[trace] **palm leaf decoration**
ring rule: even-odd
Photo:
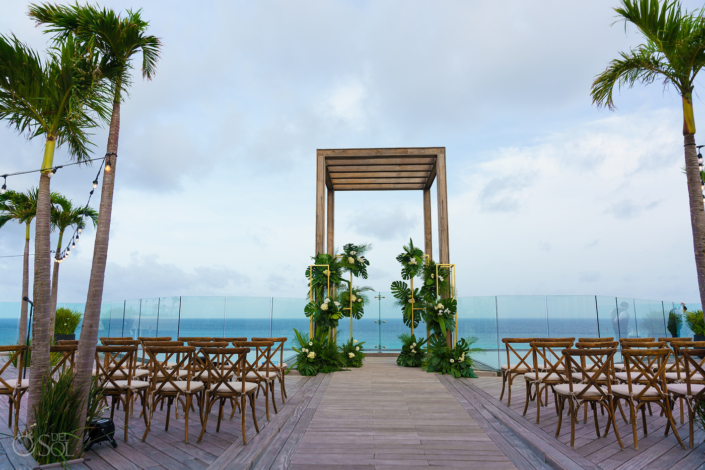
[[[350,272],[356,277],[360,277],[364,279],[368,278],[367,268],[370,264],[364,255],[372,248],[372,244],[364,244],[360,245],[350,244],[345,244],[343,250],[343,256],[339,260],[343,272]]]
[[[402,264],[402,279],[408,280],[417,276],[421,270],[424,262],[424,254],[422,250],[413,245],[413,241],[411,238],[409,244],[403,247],[404,252],[400,254],[395,259]]]
[[[406,326],[411,327],[412,309],[414,307],[419,308],[423,307],[423,303],[420,292],[418,288],[414,288],[414,303],[411,302],[412,296],[412,292],[408,284],[402,281],[394,281],[391,286],[391,292],[396,300],[395,305],[401,307],[403,315],[403,321]],[[419,310],[413,315],[414,323],[414,328],[416,328],[420,322],[421,318],[421,310]]]
[[[352,294],[354,297],[352,304],[352,313],[353,319],[359,320],[363,317],[365,305],[369,303],[369,298],[362,293],[367,292],[374,291],[373,287],[366,286],[361,287],[353,287]],[[340,311],[343,317],[349,318],[351,310],[350,309],[350,289],[344,290],[340,293],[338,300],[341,305],[340,307]]]

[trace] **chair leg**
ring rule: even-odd
[[[684,424],[684,399],[682,398],[681,397],[679,402],[680,406],[680,420],[681,424]]]
[[[555,435],[556,439],[559,436],[562,424],[562,415],[564,406],[564,402],[565,400],[561,395],[557,395],[559,396],[556,396],[557,410],[558,420],[557,427]]]
[[[622,451],[625,449],[619,433],[616,421],[616,410],[615,412],[613,401],[609,401],[609,406],[608,411],[610,420],[613,425],[615,434],[618,442]],[[606,429],[605,436],[606,437],[609,427],[609,423]]]
[[[166,420],[165,431],[168,431],[169,424],[170,418],[170,412],[171,406],[173,399],[173,397],[168,397],[167,400],[167,413]],[[162,400],[162,408],[163,406],[163,401],[165,400]],[[178,408],[178,404],[177,402],[177,406]]]
[[[630,419],[632,426],[634,446],[635,450],[638,450],[638,440],[636,420],[636,411],[633,403],[630,399],[629,403],[630,411]]]
[[[213,404],[215,403],[215,400],[210,400],[210,402],[208,403],[204,403],[204,407],[205,411],[202,424],[202,428],[201,432],[197,441],[197,443],[200,443],[204,434],[205,434],[208,418]]]
[[[243,445],[247,445],[246,436],[246,419],[244,410],[245,406],[245,395],[243,394],[240,398],[241,421]]]
[[[588,413],[588,404],[586,401],[584,409],[584,419],[583,424],[585,424],[587,423]]]
[[[285,383],[285,370],[282,370],[280,379],[280,383],[282,398],[282,403],[285,403],[285,399],[289,397],[288,396],[286,392]]]
[[[10,426],[12,426],[13,420],[12,421],[13,415],[13,410],[15,407],[15,401],[11,395],[8,395],[8,413],[9,411],[8,424]]]
[[[507,375],[506,371],[503,371],[502,376],[502,389],[500,397],[500,402],[503,398],[504,392],[505,392],[505,388],[507,380]]]
[[[541,388],[541,384],[537,382],[536,387],[537,385],[536,394],[537,410],[536,423],[539,424],[540,420],[541,397],[541,394],[543,390]]]
[[[511,373],[508,373],[507,388],[508,395],[508,399],[507,406],[510,406],[511,404],[511,388],[513,381],[513,377]]]
[[[278,414],[278,411],[275,398],[274,385],[274,381],[272,380],[270,384],[271,393],[272,401],[273,406],[275,414]]]
[[[646,411],[647,406],[644,404],[641,405],[642,423],[644,436],[647,436],[648,434],[647,428]]]
[[[530,401],[531,392],[530,394],[531,386],[531,382],[529,381],[525,381],[526,383],[526,394],[525,405],[523,415],[524,416],[526,415],[528,408],[528,406],[531,400]]]
[[[19,428],[19,417],[21,406],[21,399],[22,395],[20,394],[19,394],[17,399],[13,400],[13,404],[15,409],[15,415],[14,428],[13,437],[16,438],[18,434]],[[10,408],[10,413],[12,413],[12,408]]]
[[[152,411],[155,406],[155,401],[152,394],[144,399],[150,409],[148,409],[143,406],[143,413],[146,425],[144,434],[143,435],[142,442],[144,442],[149,432],[151,427],[152,415]],[[147,413],[151,414],[150,415],[148,420]],[[150,396],[152,401],[150,403]]]
[[[665,410],[667,418],[671,427],[672,427],[674,434],[682,448],[685,449],[685,446],[680,437],[678,433],[675,425],[675,421],[672,414],[669,399],[667,395],[665,398]]]
[[[189,414],[191,407],[193,396],[192,394],[188,394],[186,398],[186,403],[184,416],[185,426],[185,443],[188,444],[188,430]],[[178,408],[178,404],[177,402],[177,406]]]
[[[596,403],[594,402],[590,402],[591,407],[593,411],[593,416],[596,433],[597,437],[600,438],[599,424],[598,421],[597,410]],[[586,405],[586,409],[587,411],[587,407]]]
[[[620,402],[619,399],[615,398],[614,400],[617,405],[617,409],[618,408],[623,419],[625,423],[628,423],[627,419]]]
[[[255,425],[256,432],[258,433],[260,432],[257,420],[255,403],[255,399],[254,394],[250,393],[251,394],[248,394],[252,411],[254,425]]]
[[[127,397],[127,401],[125,403],[125,408],[124,431],[124,441],[127,442],[128,440],[128,431],[130,411],[131,407],[130,404],[132,400],[132,396],[131,392],[128,391]]]
[[[270,420],[269,405],[269,395],[268,391],[269,383],[268,381],[265,381],[265,387],[264,394],[265,398],[266,416],[268,422]],[[259,387],[257,391],[258,393],[259,391]]]
[[[571,448],[574,449],[575,433],[575,416],[577,415],[577,411],[578,411],[575,407],[574,401],[571,397],[571,399],[569,399],[569,403],[571,419],[570,418],[571,424]]]
[[[216,432],[219,432],[220,428],[220,426],[223,414],[223,408],[225,399],[224,397],[219,400],[219,406],[217,423]]]

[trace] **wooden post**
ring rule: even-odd
[[[325,252],[325,240],[324,236],[325,226],[325,164],[324,155],[320,153],[317,153],[316,178],[316,230],[315,251],[315,255],[317,255]]]
[[[437,168],[437,188],[439,247],[439,255],[440,263],[446,264],[450,263],[449,250],[448,211],[447,200],[447,190],[446,167],[445,153],[439,153],[437,156],[436,170]]]
[[[332,256],[335,250],[334,241],[334,200],[335,194],[334,190],[328,188],[327,193],[327,253]]]
[[[423,189],[424,224],[424,232],[425,250],[425,254],[428,255],[429,259],[432,259],[433,254],[432,241],[432,224],[431,203],[431,199],[430,188]]]

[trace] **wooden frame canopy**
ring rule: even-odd
[[[423,148],[326,149],[317,149],[316,220],[316,253],[323,253],[326,248],[329,254],[334,254],[334,198],[337,191],[423,190],[424,230],[424,252],[432,258],[431,203],[430,191],[433,183],[437,179],[439,247],[440,263],[449,263],[447,192],[445,146]]]

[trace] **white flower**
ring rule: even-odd
[[[439,275],[439,280],[442,281],[445,279],[443,277]]]
[[[447,308],[443,311],[446,313],[450,313],[450,309]]]
[[[441,312],[440,310],[438,313],[439,316],[442,316],[443,314],[442,310]]]
[[[338,307],[340,307],[341,304],[339,302],[335,301],[334,304]]]
[[[416,265],[417,263],[417,262],[415,258],[411,258],[408,264],[411,265]]]
[[[444,309],[444,307],[442,303],[438,303],[440,304],[437,304],[436,309],[442,309],[440,310]]]
[[[450,362],[453,363],[455,362],[454,359],[450,359]]]
[[[358,346],[354,349],[357,351],[361,350],[360,349],[360,347]]]
[[[414,342],[412,345],[412,347],[416,347],[417,343]]]
[[[363,261],[363,259],[359,257],[357,259],[358,262],[362,263]]]
[[[355,255],[358,253],[355,251],[351,251],[350,254],[354,256]]]
[[[357,296],[353,294],[352,296],[351,294],[351,298],[352,302],[355,302],[357,300]]]
[[[349,358],[354,358],[355,356],[355,354],[351,352],[349,354]]]
[[[411,352],[414,354],[417,352],[413,349],[411,349]]]
[[[353,343],[356,344],[358,343],[358,340],[353,340]]]
[[[328,298],[325,298],[324,303],[329,303],[332,301]]]
[[[464,362],[464,357],[461,357],[459,360],[459,362]]]
[[[431,274],[431,277],[432,279],[435,278],[435,274]]]
[[[409,299],[409,303],[413,304],[414,302],[415,304],[415,301],[411,296]]]
[[[316,353],[314,352],[310,352],[307,357],[310,359],[314,359],[316,355]]]
[[[304,348],[302,348],[301,351],[305,353],[309,352],[308,351],[308,349]]]
[[[327,303],[323,303],[321,306],[321,310],[325,311],[328,310],[328,305]]]
[[[311,342],[310,341],[309,346],[313,346],[313,343]]]
[[[328,276],[331,273],[330,270],[325,270],[323,273]]]
[[[358,301],[356,302],[361,303],[362,302],[362,298],[360,298],[356,300]]]
[[[348,257],[348,263],[353,264],[354,264],[355,260],[353,257]]]

